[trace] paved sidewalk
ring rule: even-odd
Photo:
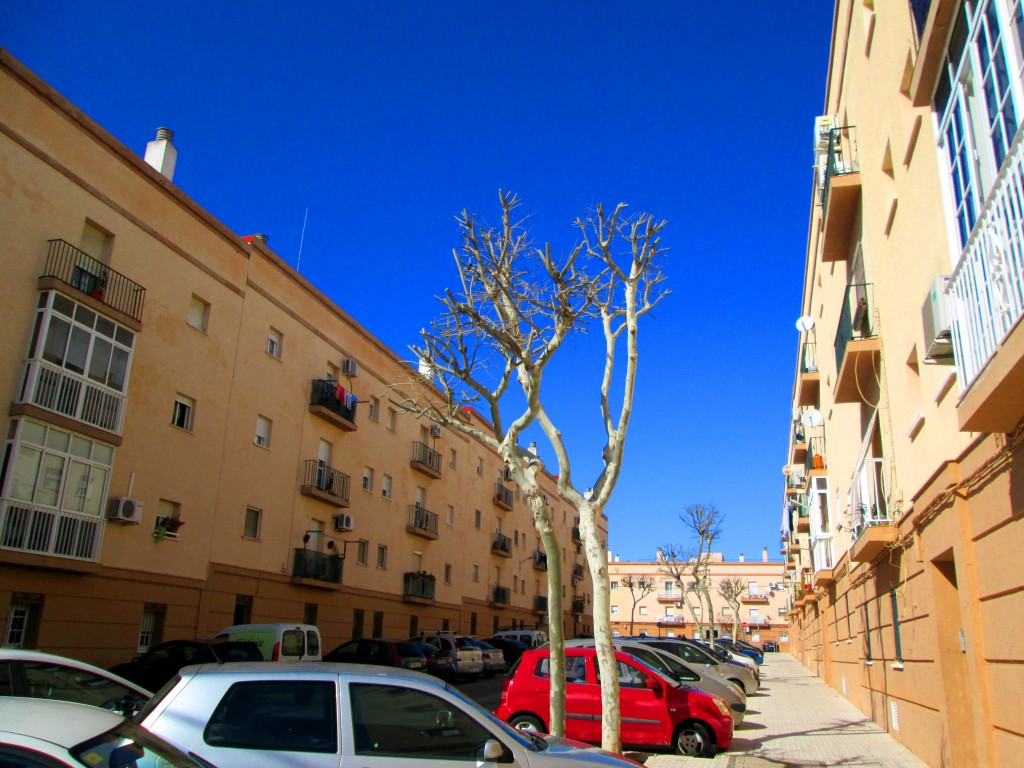
[[[711,760],[670,755],[652,755],[644,763],[651,768],[815,768],[836,766],[863,768],[927,768],[926,764],[865,716],[842,696],[812,674],[790,654],[769,652],[761,669],[762,685],[757,694],[748,698],[748,709],[745,721],[736,732],[730,749]]]

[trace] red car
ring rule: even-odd
[[[733,737],[733,721],[728,705],[718,697],[678,684],[626,653],[616,652],[620,686],[621,740],[623,744],[638,747],[669,747],[684,755],[712,757],[718,749],[728,749]],[[541,732],[547,732],[546,722],[549,714],[549,648],[525,651],[505,680],[496,716],[514,726],[529,725]],[[567,648],[566,653],[566,737],[578,741],[600,744],[602,717],[598,668],[595,648]]]

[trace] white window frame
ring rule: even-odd
[[[194,399],[180,393],[176,393],[172,410],[171,426],[190,433],[194,431],[195,405]]]
[[[193,328],[207,334],[208,329],[211,304],[195,294],[191,294],[188,311],[186,318],[186,323]]]
[[[274,358],[279,360],[282,358],[283,342],[283,334],[272,326],[268,331],[266,347],[265,350],[267,354]]]
[[[382,497],[389,499],[392,499],[392,479],[390,475],[385,474],[382,475],[381,492]]]
[[[259,414],[257,415],[254,439],[254,443],[258,446],[266,449],[270,449],[270,444],[273,421],[267,417]]]
[[[362,490],[366,492],[373,493],[374,483],[374,471],[372,467],[364,466],[362,481]]]
[[[368,554],[369,544],[368,540],[362,539],[357,542],[356,557],[356,563],[359,565],[368,565]]]
[[[261,539],[262,516],[262,509],[246,506],[243,522],[243,538],[257,541]],[[255,535],[249,535],[250,520],[253,516],[255,519]],[[249,514],[254,512],[254,515]]]
[[[387,569],[388,548],[387,545],[379,544],[377,548],[376,568],[383,570]]]

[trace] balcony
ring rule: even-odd
[[[814,587],[825,587],[834,582],[834,564],[832,548],[832,534],[827,534],[814,539],[812,546],[812,565],[814,573]]]
[[[0,549],[84,561],[96,562],[99,558],[100,543],[106,523],[101,517],[42,507],[8,499],[0,509]]]
[[[492,542],[491,553],[506,557],[511,557],[512,541],[510,537],[500,533],[495,533]]]
[[[435,479],[441,478],[441,454],[423,443],[415,440],[412,444],[412,451],[410,461],[410,466],[423,474]]]
[[[21,401],[11,406],[11,415],[29,414],[32,406],[71,419],[97,431],[88,432],[89,436],[120,446],[126,398],[122,393],[100,385],[86,377],[40,359],[32,359],[27,365]],[[75,424],[66,424],[71,429],[79,429]]]
[[[300,487],[300,494],[328,503],[337,508],[346,508],[350,506],[349,499],[350,477],[319,460],[304,460],[303,465],[303,481]]]
[[[748,593],[750,592],[740,595],[741,604],[767,604],[769,601],[769,595],[760,593]]]
[[[406,527],[406,532],[412,534],[431,540],[436,540],[439,538],[438,529],[438,524],[439,516],[435,513],[430,511],[419,504],[409,505],[408,511],[409,513],[408,523]]]
[[[72,298],[82,301],[93,309],[135,330],[140,331],[146,289],[114,270],[63,240],[55,239],[49,241],[49,250],[43,274],[39,277],[38,286],[41,291],[60,287],[56,284],[72,288],[76,293]]]
[[[794,463],[804,463],[807,453],[807,440],[805,432],[805,426],[798,422],[794,422],[793,427],[792,457],[791,460]]]
[[[356,401],[344,388],[338,381],[330,379],[312,380],[309,412],[322,418],[345,431],[354,431],[358,428],[355,423],[356,417]]]
[[[548,600],[547,596],[541,595],[535,595],[533,599],[533,605],[532,610],[536,613],[545,613],[548,609]]]
[[[793,471],[786,475],[786,494],[790,496],[802,494],[806,491],[807,485],[807,478],[801,467],[799,471]]]
[[[823,435],[811,437],[808,443],[808,449],[805,456],[805,474],[809,477],[820,476],[826,474],[825,451],[825,438]]]
[[[533,569],[539,571],[547,571],[547,555],[540,550],[536,550],[533,555]]]
[[[496,585],[491,587],[491,593],[489,603],[492,605],[501,605],[506,606],[510,604],[511,593],[510,588]]]
[[[577,597],[572,600],[571,609],[571,613],[578,615],[583,615],[585,608],[585,600],[581,597]]]
[[[507,511],[512,510],[513,494],[512,490],[506,487],[501,483],[497,483],[495,487],[495,493],[493,499],[494,505]]]
[[[294,549],[292,582],[309,586],[329,587],[341,583],[342,573],[342,558],[337,554],[329,554],[304,548]]]
[[[883,458],[865,458],[855,473],[851,486],[851,519],[854,542],[849,553],[852,562],[871,562],[897,539],[897,530],[888,508]]]
[[[796,401],[796,406],[817,406],[819,402],[820,377],[816,361],[816,343],[812,341],[804,341],[802,345],[798,370]]]
[[[580,529],[577,525],[572,528],[571,536],[574,543],[581,544],[582,541]]]
[[[572,571],[572,577],[576,579],[582,579],[584,576],[584,564],[574,564]]]
[[[808,533],[810,528],[809,521],[809,510],[807,506],[807,497],[804,495],[797,498],[796,515],[796,524],[794,528],[795,532],[804,533]]]
[[[406,572],[403,577],[403,599],[408,602],[425,603],[434,603],[435,597],[436,576],[423,571]]]
[[[1013,144],[947,286],[952,319],[952,339],[961,397],[957,407],[960,430],[975,432],[1012,432],[1024,414],[1024,328],[1024,220],[1020,217],[1024,206],[1024,143],[1019,136]]]
[[[822,199],[822,215],[824,224],[822,258],[824,262],[844,261],[848,256],[853,233],[853,225],[859,209],[861,193],[861,178],[857,151],[856,126],[844,126],[830,131],[828,150],[824,172]]]
[[[874,311],[872,284],[854,284],[847,287],[834,343],[837,375],[835,387],[835,403],[877,402],[881,344],[874,327],[873,315]]]

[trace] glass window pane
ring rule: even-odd
[[[96,314],[82,305],[77,305],[75,313],[75,321],[89,328],[92,328],[96,319]]]
[[[42,356],[43,360],[62,366],[70,328],[70,324],[59,318],[51,317]]]
[[[108,467],[112,465],[113,453],[113,448],[107,445],[98,443],[94,443],[92,453],[93,461]]]
[[[68,452],[70,437],[69,433],[51,427],[48,431],[45,444],[47,448],[66,453]]]
[[[129,356],[128,352],[120,348],[115,347],[112,352],[112,358],[106,383],[110,388],[120,392],[124,390]]]
[[[95,466],[90,468],[88,483],[86,491],[84,512],[91,515],[100,516],[102,512],[101,505],[106,487],[107,477],[109,473],[107,469]]]
[[[43,458],[39,482],[36,489],[35,501],[39,504],[56,507],[58,500],[65,461],[64,457],[47,454]]]
[[[31,502],[33,498],[34,489],[39,469],[42,453],[36,449],[21,445],[14,466],[10,485],[7,494],[14,499]]]
[[[88,460],[90,457],[92,442],[84,438],[72,434],[71,441],[70,454],[74,456]]]
[[[74,302],[60,294],[54,294],[53,305],[53,310],[71,319],[73,315],[75,305]]]
[[[115,332],[115,340],[119,343],[129,348],[133,346],[134,333],[122,327],[118,326]]]
[[[88,488],[88,481],[89,469],[87,465],[77,461],[71,461],[69,466],[67,484],[62,505],[63,509],[80,512],[84,509],[85,499]]]
[[[67,369],[77,373],[84,373],[91,335],[85,330],[79,327],[73,327],[71,331],[71,337],[65,359],[64,365]]]
[[[101,384],[106,384],[108,367],[110,363],[111,353],[113,348],[111,343],[101,338],[95,338],[93,345],[93,350],[89,364],[89,378]]]
[[[46,431],[46,427],[36,422],[26,421],[22,423],[20,435],[20,442],[40,446],[44,446]]]
[[[98,316],[96,323],[96,331],[106,337],[113,338],[116,326],[113,322],[104,317]]]

